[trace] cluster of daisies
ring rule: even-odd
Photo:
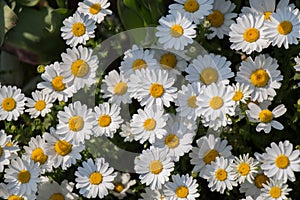
[[[138,181],[145,186],[144,193],[138,194],[140,199],[186,199],[191,200],[198,199],[201,193],[198,179],[205,179],[209,188],[222,194],[237,187],[247,200],[280,199],[287,199],[290,190],[288,183],[296,180],[294,172],[300,172],[300,151],[293,148],[293,144],[286,140],[278,143],[272,142],[263,153],[245,154],[234,156],[231,151],[232,146],[218,135],[225,127],[230,127],[234,120],[245,119],[256,126],[256,131],[270,133],[272,128],[283,131],[283,125],[275,119],[285,114],[287,110],[283,104],[274,105],[273,100],[282,84],[283,77],[276,59],[267,54],[258,54],[248,57],[240,63],[236,75],[231,62],[226,57],[210,53],[191,58],[186,54],[185,49],[194,42],[197,25],[204,24],[211,32],[206,34],[207,40],[216,37],[222,40],[226,34],[232,44],[230,48],[248,54],[259,52],[270,45],[288,48],[290,44],[297,44],[300,37],[300,10],[286,0],[282,0],[276,5],[274,0],[250,0],[250,7],[243,7],[240,16],[233,12],[236,6],[228,0],[178,0],[169,6],[169,14],[160,18],[156,33],[157,43],[151,49],[136,45],[125,52],[119,68],[108,72],[99,83],[98,73],[99,59],[92,49],[84,46],[89,39],[95,37],[96,24],[100,24],[106,15],[113,14],[108,8],[110,4],[107,0],[85,0],[78,4],[78,8],[74,15],[64,20],[61,30],[63,38],[69,46],[61,55],[61,60],[46,66],[41,76],[43,81],[37,84],[37,89],[31,93],[31,97],[26,97],[17,86],[0,86],[0,120],[9,122],[18,120],[22,114],[27,114],[32,118],[45,117],[59,101],[68,102],[81,88],[88,88],[95,84],[100,84],[102,96],[105,101],[91,108],[79,101],[68,103],[55,117],[58,123],[46,132],[31,138],[28,144],[20,147],[5,130],[0,130],[0,173],[4,173],[4,182],[0,184],[0,197],[11,200],[16,199],[77,199],[81,196],[87,198],[104,198],[111,193],[121,200],[128,193],[134,193],[132,190]],[[113,138],[117,133],[127,142],[137,141],[146,148],[134,159],[134,170],[140,180],[133,179],[129,173],[118,172],[103,158],[91,158],[81,161],[86,142],[97,137]],[[78,165],[73,182],[66,179],[59,184],[45,175],[59,168],[65,172],[74,165]],[[187,174],[175,173],[175,165],[187,154],[193,167],[193,173]],[[209,131],[202,138],[197,131],[199,126],[203,126]],[[300,71],[300,57],[295,57],[295,70]],[[137,109],[134,113],[129,113],[128,104],[134,104]]]

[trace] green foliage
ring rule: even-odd
[[[17,20],[17,16],[16,15],[13,11],[4,1],[0,1],[0,46],[1,48],[4,38],[5,34],[11,29],[15,26]]]

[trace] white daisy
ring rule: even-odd
[[[249,103],[248,106],[249,110],[246,111],[246,112],[250,117],[249,121],[250,120],[255,122],[259,122],[257,126],[256,127],[256,131],[259,132],[262,130],[266,133],[268,133],[271,131],[271,127],[272,127],[278,130],[283,130],[284,126],[279,122],[273,119],[276,118],[277,118],[283,115],[287,110],[284,105],[285,104],[281,104],[279,105],[271,111],[272,110],[267,109],[263,109],[254,103]]]
[[[289,44],[298,44],[298,38],[300,38],[300,18],[299,9],[297,9],[297,8],[293,10],[288,7],[284,7],[286,8],[277,9],[275,13],[274,13],[270,16],[270,20],[265,21],[265,33],[267,38],[271,41],[273,46],[277,45],[279,48],[283,45],[287,50],[289,46]]]
[[[276,180],[270,179],[270,181],[266,183],[268,184],[263,184],[262,192],[261,193],[257,200],[286,200],[289,198],[287,197],[290,191],[292,191],[293,190],[287,187],[289,186],[280,180]]]
[[[102,81],[101,88],[101,92],[104,93],[103,98],[109,98],[108,102],[111,103],[118,104],[116,105],[120,106],[122,102],[124,104],[130,103],[132,102],[128,91],[128,78],[125,78],[122,72],[120,73],[119,73],[115,70],[108,72],[108,76],[107,74]]]
[[[206,164],[207,165],[209,165],[216,160],[217,156],[218,157],[230,158],[232,156],[231,152],[232,146],[230,145],[226,145],[228,144],[227,140],[221,140],[221,138],[220,137],[216,137],[212,134],[211,134],[207,136],[202,136],[201,138],[196,141],[197,145],[197,147],[193,147],[191,152],[189,154],[190,159],[191,157],[190,164],[195,165],[193,169],[194,172],[200,172],[200,173],[201,178],[204,173]]]
[[[85,148],[83,144],[75,145],[73,145],[68,141],[64,139],[60,138],[60,136],[56,134],[56,130],[55,129],[51,127],[50,129],[50,133],[44,133],[43,136],[45,139],[47,143],[46,150],[46,155],[49,155],[48,158],[53,164],[53,168],[58,168],[60,165],[64,171],[72,165],[76,164],[77,160],[80,160],[81,158],[80,152]]]
[[[126,122],[122,124],[121,127],[121,131],[119,133],[121,137],[123,137],[125,142],[132,142],[134,140],[135,136],[132,132],[131,129],[130,122]]]
[[[111,138],[114,136],[114,132],[115,134],[118,128],[119,130],[120,125],[123,121],[122,117],[121,119],[120,112],[121,108],[115,104],[110,105],[109,103],[105,102],[104,103],[94,107],[95,115],[95,119],[97,122],[94,126],[93,130],[94,136],[98,137],[104,135]]]
[[[165,129],[166,123],[166,122],[168,118],[168,114],[164,114],[164,110],[162,109],[157,109],[150,107],[149,108],[139,109],[137,110],[137,114],[132,115],[132,120],[130,123],[131,130],[133,135],[135,136],[135,140],[141,142],[139,143],[143,143],[148,140],[152,145],[157,139],[162,139],[165,134],[166,136],[167,132]]]
[[[43,89],[44,93],[47,94],[53,98],[54,102],[57,98],[59,101],[63,101],[67,102],[69,98],[73,96],[74,91],[74,87],[73,86],[69,87],[67,87],[65,79],[61,74],[61,68],[60,63],[56,62],[53,64],[49,64],[51,65],[46,66],[45,71],[41,76],[41,77],[44,81],[37,84],[37,88],[42,89]]]
[[[88,160],[83,162],[82,165],[84,167],[78,167],[77,171],[75,172],[76,180],[75,178],[76,184],[76,188],[79,189],[79,193],[88,198],[96,198],[97,196],[102,199],[104,196],[108,195],[108,190],[110,190],[114,189],[114,184],[112,183],[116,175],[113,168],[109,166],[109,163],[105,162],[104,158],[97,158],[96,157],[95,162],[90,158]]]
[[[15,158],[17,159],[12,160],[10,165],[6,170],[5,168],[4,180],[7,184],[7,189],[12,193],[18,195],[28,195],[35,194],[37,191],[37,185],[40,181],[40,177],[39,179],[40,173],[39,164],[35,163],[31,160],[28,162],[23,159],[19,157]]]
[[[202,56],[200,55],[195,59],[192,62],[187,68],[186,71],[188,74],[185,78],[191,83],[196,82],[200,82],[202,86],[203,85],[209,85],[213,83],[217,83],[221,82],[225,84],[226,84],[230,83],[228,79],[234,76],[234,73],[232,72],[230,67],[231,63],[230,61],[227,61],[226,57],[220,56],[221,55],[216,55],[211,53],[211,54],[206,55]]]
[[[171,14],[175,14],[179,12],[183,15],[186,15],[187,19],[188,19],[196,24],[198,24],[203,20],[205,16],[209,15],[213,7],[213,0],[174,0],[178,3],[172,4],[169,7],[169,13]]]
[[[166,183],[169,179],[169,177],[171,173],[174,169],[174,162],[172,162],[166,151],[151,146],[150,148],[151,149],[143,150],[142,154],[141,154],[135,158],[134,163],[134,168],[136,173],[138,174],[142,184],[146,184],[148,186],[153,190],[158,189],[162,189],[162,185]]]
[[[33,99],[29,98],[27,98],[27,102],[25,105],[29,108],[24,111],[29,113],[31,118],[36,118],[39,116],[45,117],[46,114],[50,112],[53,105],[54,100],[50,95],[45,92],[45,90],[39,91],[37,90],[31,93]]]
[[[88,48],[81,46],[77,47],[73,47],[72,49],[68,48],[65,53],[60,54],[62,58],[61,69],[61,74],[66,82],[68,86],[70,86],[74,85],[74,87],[78,90],[84,87],[85,86],[89,87],[93,84],[96,83],[96,69],[97,71],[99,61],[96,55],[93,55],[93,50],[90,48]]]
[[[209,182],[208,186],[211,190],[212,191],[216,191],[221,193],[222,194],[224,193],[225,189],[232,190],[234,186],[237,186],[237,182],[235,181],[233,176],[230,173],[230,166],[233,161],[223,157],[216,157],[216,158],[215,162],[212,162],[211,165],[206,165],[206,168],[205,173],[203,177],[205,179]]]
[[[128,89],[132,97],[136,98],[142,106],[151,107],[153,106],[161,109],[163,106],[170,107],[170,102],[174,101],[177,95],[177,88],[173,86],[175,82],[175,78],[171,76],[165,70],[157,69],[150,69],[146,68],[131,75],[128,84]]]
[[[24,108],[26,99],[25,96],[20,89],[15,86],[9,86],[11,85],[7,86],[4,86],[0,87],[0,120],[5,120],[10,121],[14,120],[16,121],[21,114],[23,114],[25,107]]]
[[[232,43],[230,47],[232,49],[237,50],[241,50],[247,54],[250,54],[255,51],[260,52],[265,48],[269,47],[269,42],[265,35],[265,32],[263,28],[264,22],[264,17],[262,16],[254,15],[250,13],[240,16],[236,19],[237,23],[233,23],[230,27],[231,31],[229,33],[229,39]]]
[[[294,150],[293,152],[293,144],[286,140],[287,141],[281,142],[280,140],[279,145],[278,145],[273,142],[271,144],[271,148],[269,147],[266,148],[266,153],[261,154],[263,159],[264,159],[264,163],[261,165],[262,171],[263,169],[266,176],[274,178],[281,180],[285,183],[288,179],[289,180],[293,182],[296,180],[294,173],[295,172],[299,172],[300,170],[300,151],[298,150]]]
[[[0,198],[6,199],[9,200],[32,200],[36,199],[36,198],[35,194],[25,195],[27,196],[23,195],[18,195],[12,192],[7,189],[7,185],[3,183],[0,183]]]
[[[86,44],[87,40],[88,40],[95,37],[94,33],[96,28],[95,22],[92,18],[91,20],[88,15],[81,14],[77,12],[76,11],[73,15],[67,18],[63,21],[63,25],[61,28],[61,35],[64,40],[66,40],[66,44],[72,46],[70,47],[76,46],[79,44]]]
[[[261,102],[269,98],[273,98],[276,94],[275,89],[280,89],[281,85],[280,81],[283,80],[283,76],[281,74],[280,70],[276,69],[280,66],[277,64],[277,60],[269,56],[263,55],[265,54],[261,54],[256,56],[254,60],[249,56],[247,60],[242,62],[236,77],[236,81],[241,83],[250,84],[252,89],[254,90],[251,96],[252,101],[256,101]]]
[[[7,135],[4,130],[0,130],[0,172],[3,172],[4,168],[4,166],[9,165],[10,163],[11,156],[14,152],[18,150],[18,148],[16,147],[10,146],[8,145],[12,137],[11,135]]]
[[[214,2],[213,7],[212,13],[209,14],[206,18],[210,23],[211,25],[209,29],[213,33],[206,34],[207,39],[211,39],[216,36],[220,39],[224,39],[224,35],[228,35],[230,30],[229,26],[235,22],[231,19],[236,17],[238,15],[235,13],[233,13],[234,8],[235,10],[236,5],[230,1],[222,0],[217,1],[219,2]]]
[[[158,190],[158,189],[153,190],[148,187],[145,188],[145,193],[142,193],[141,196],[143,198],[138,200],[165,200],[165,198],[163,194],[163,191],[162,190]]]
[[[162,44],[163,44],[164,48],[173,48],[177,50],[182,50],[189,44],[193,43],[193,39],[191,39],[196,37],[196,31],[195,29],[196,27],[190,20],[186,15],[187,14],[183,15],[178,12],[176,12],[171,15],[168,15],[159,19],[159,24],[160,24],[157,28],[156,36],[158,37],[158,42]]]
[[[126,173],[116,172],[117,175],[113,182],[114,186],[114,190],[112,192],[113,195],[119,199],[124,199],[127,195],[128,193],[132,193],[132,189],[131,191],[130,187],[136,184],[136,180],[131,178],[129,173]]]
[[[64,107],[64,111],[59,111],[57,115],[59,122],[56,133],[62,137],[66,140],[71,142],[73,144],[77,145],[80,143],[84,143],[85,138],[86,140],[90,139],[90,135],[92,135],[92,129],[96,122],[95,123],[95,118],[94,114],[91,109],[86,106],[87,105],[82,105],[80,101],[75,101],[77,102],[71,103],[67,106]]]
[[[238,83],[232,84],[232,86],[234,90],[234,94],[232,98],[232,99],[235,103],[237,106],[240,103],[246,104],[247,102],[251,97],[252,91],[253,93],[253,89],[252,87],[251,89],[249,84],[242,83],[236,82]]]
[[[90,19],[92,19],[98,23],[101,23],[106,15],[111,15],[112,13],[112,11],[107,8],[110,6],[110,2],[109,2],[106,0],[84,0],[83,2],[79,2],[78,5],[78,9],[77,7],[78,12],[84,14],[84,15],[88,15]]]

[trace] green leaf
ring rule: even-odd
[[[118,0],[117,4],[118,8],[118,12],[122,23],[126,30],[131,29],[142,27],[144,26],[144,22],[143,20],[135,10],[129,8],[124,4],[123,0]]]
[[[66,8],[66,1],[64,0],[56,0],[56,2],[59,8]]]
[[[0,8],[3,12],[0,11],[0,46],[2,46],[4,39],[4,37],[7,32],[8,31],[16,25],[17,17],[17,16],[9,6],[3,1],[1,1],[0,4]]]
[[[17,2],[24,6],[31,7],[32,7],[38,4],[40,0],[17,0]]]

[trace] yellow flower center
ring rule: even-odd
[[[256,87],[262,87],[266,86],[269,80],[269,76],[267,72],[263,69],[259,69],[257,70],[256,70],[251,74],[250,79],[251,83]]]
[[[152,118],[147,118],[149,119],[145,120],[143,125],[145,130],[148,131],[154,130],[156,126],[156,121]]]
[[[38,100],[35,105],[35,109],[38,111],[40,111],[44,110],[46,106],[46,102],[43,100]]]
[[[47,161],[48,157],[40,147],[39,147],[35,149],[34,149],[31,154],[31,158],[35,163],[38,162],[41,164],[43,164]]]
[[[157,174],[158,174],[162,171],[163,167],[162,163],[161,162],[157,160],[154,160],[150,163],[149,168],[150,172],[156,175]]]
[[[133,70],[139,70],[147,67],[147,63],[142,59],[138,59],[134,61],[132,65]]]
[[[276,199],[280,197],[281,195],[281,189],[279,187],[275,186],[274,186],[270,189],[269,193],[272,198],[276,198]]]
[[[172,26],[170,30],[170,33],[172,37],[177,38],[181,36],[182,34],[183,36],[183,31],[184,31],[181,25],[176,24]]]
[[[66,141],[64,140],[59,140],[55,143],[55,147],[54,148],[57,153],[58,154],[62,156],[64,156],[68,154],[72,151],[72,145]]]
[[[124,189],[124,185],[122,183],[118,182],[119,183],[115,183],[114,191],[118,193],[121,193]]]
[[[256,175],[256,176],[254,180],[255,186],[258,188],[263,188],[263,184],[265,184],[268,180],[269,182],[269,178],[263,174],[260,174]]]
[[[8,197],[8,200],[24,200],[24,198],[22,197],[20,197],[16,195],[12,195]]]
[[[215,174],[217,180],[222,181],[226,180],[227,176],[227,172],[223,169],[218,169]]]
[[[200,5],[199,4],[196,0],[187,0],[184,4],[184,8],[187,12],[191,12],[192,13],[198,10],[199,10]]]
[[[200,75],[200,81],[206,85],[208,85],[212,83],[217,82],[218,78],[218,73],[216,69],[209,67],[204,69],[203,69]]]
[[[198,107],[196,103],[197,101],[196,96],[194,95],[192,96],[190,96],[187,101],[188,106],[192,108],[197,108]]]
[[[160,61],[160,65],[161,63],[162,67],[167,69],[169,68],[173,68],[175,67],[177,63],[177,59],[175,55],[171,53],[167,53],[163,55],[162,54]]]
[[[77,77],[82,77],[86,76],[89,71],[89,66],[85,61],[80,59],[81,60],[77,60],[72,63],[71,68],[72,74]]]
[[[150,93],[151,96],[155,98],[158,98],[162,96],[164,92],[164,89],[162,85],[157,83],[153,83],[150,87],[149,89]]]
[[[102,127],[106,127],[110,125],[111,121],[111,117],[110,116],[105,114],[105,115],[100,116],[98,119],[98,125]]]
[[[93,14],[94,15],[99,13],[101,9],[101,5],[98,3],[93,4],[91,5],[89,10],[91,14]]]
[[[103,178],[102,174],[98,172],[93,172],[93,174],[92,172],[90,176],[89,180],[90,178],[90,183],[94,185],[98,185],[102,182]]]
[[[211,98],[210,103],[210,107],[214,109],[215,110],[216,110],[222,107],[224,102],[222,101],[224,100],[220,97],[218,96],[214,96],[216,97]]]
[[[243,97],[243,93],[240,91],[235,91],[234,95],[232,99],[232,100],[236,101],[240,101]]]
[[[250,28],[246,29],[246,30],[243,35],[244,40],[250,43],[254,42],[258,40],[260,36],[260,33],[258,29],[254,28]]]
[[[271,11],[266,11],[268,12],[264,12],[264,20],[270,20],[270,15],[271,17],[272,13]]]
[[[271,111],[267,110],[262,110],[259,114],[259,120],[264,123],[270,123],[268,122],[272,121],[273,117],[273,115]]]
[[[203,161],[207,164],[211,164],[211,162],[215,161],[216,157],[219,157],[220,156],[218,151],[217,151],[213,149],[210,150],[206,152],[204,158],[203,156]]]
[[[70,131],[71,130],[75,132],[82,130],[84,126],[84,122],[82,117],[78,116],[72,116],[70,119],[68,124],[69,124]]]
[[[177,186],[176,192],[175,192],[178,197],[181,198],[186,198],[188,196],[189,192],[188,188],[184,186],[179,186],[178,188]]]
[[[247,176],[249,173],[250,172],[250,168],[249,164],[245,163],[241,163],[238,167],[238,171],[240,175],[241,174],[243,176]]]
[[[56,193],[52,194],[49,200],[65,200],[64,196],[60,193]]]
[[[63,76],[55,76],[57,77],[53,78],[52,82],[52,86],[54,90],[58,91],[62,91],[66,88],[66,84],[64,83],[63,82]]]
[[[6,145],[6,146],[11,147],[13,146],[13,144],[10,140]],[[0,155],[0,157],[1,157],[1,156]]]
[[[13,98],[9,97],[4,99],[3,99],[2,103],[2,107],[4,110],[9,112],[10,111],[14,110],[16,107],[16,102]]]
[[[72,28],[72,30],[73,34],[77,37],[79,37],[85,34],[86,30],[86,28],[84,24],[80,22],[78,22],[74,24]]]
[[[25,184],[29,182],[31,177],[31,176],[30,172],[26,170],[23,170],[19,172],[18,175],[18,181],[23,184]]]
[[[276,157],[275,163],[278,168],[284,169],[288,167],[290,163],[289,158],[287,156],[283,155],[280,155]]]
[[[222,13],[218,10],[214,10],[212,14],[210,14],[207,16],[207,20],[209,20],[211,24],[212,27],[221,27],[223,25],[224,21],[224,14]]]
[[[179,144],[179,138],[174,134],[169,134],[165,139],[165,144],[170,148],[176,148]]]
[[[278,26],[277,28],[279,33],[282,35],[286,35],[290,33],[292,31],[293,27],[292,23],[288,21],[282,21]]]
[[[116,84],[114,88],[114,92],[115,94],[120,96],[125,94],[127,91],[128,87],[126,83],[124,82],[120,82]]]

